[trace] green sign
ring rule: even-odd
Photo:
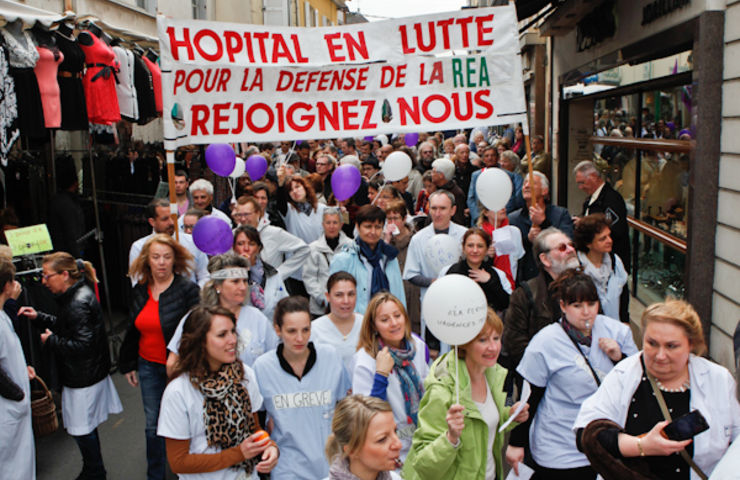
[[[52,242],[46,224],[39,224],[37,225],[4,231],[6,238],[14,256],[18,256],[50,251],[53,249]]]

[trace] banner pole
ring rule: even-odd
[[[168,179],[168,183],[170,206],[170,214],[175,225],[175,239],[179,242],[178,213],[178,208],[175,187],[175,165],[174,150],[168,149],[166,152],[166,156]]]
[[[526,121],[522,125],[526,153],[528,160],[528,180],[530,185],[531,197],[531,201],[533,206],[537,204],[537,199],[538,193],[535,187],[533,172],[534,172],[532,159],[530,138],[529,133],[529,107],[527,104],[526,113]]]

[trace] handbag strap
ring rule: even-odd
[[[671,422],[672,418],[660,389],[657,385],[656,379],[646,370],[644,363],[644,359],[641,358],[644,370],[653,390],[655,398],[657,399],[659,406],[665,420]],[[679,452],[682,457],[698,475],[703,480],[707,480],[708,478],[700,468],[693,460],[686,450],[683,449]]]
[[[578,344],[571,336],[567,331],[564,326],[562,322],[567,320],[561,320],[560,324],[566,336],[571,340],[575,347],[584,359],[590,370],[596,382],[598,388],[601,384],[601,382],[598,375],[595,370],[592,366],[588,358],[584,353]]]

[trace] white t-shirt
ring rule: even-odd
[[[268,351],[277,347],[279,340],[270,322],[260,310],[249,305],[243,305],[240,310],[236,325],[238,341],[237,348],[240,358],[244,364],[251,367],[259,356]],[[180,341],[183,327],[188,315],[185,315],[178,325],[167,347],[169,351],[178,354]]]
[[[167,386],[162,398],[157,434],[162,437],[180,440],[190,440],[189,453],[196,454],[216,454],[222,450],[218,447],[209,447],[207,443],[203,408],[204,396],[190,383],[189,375],[185,373],[176,378]],[[243,470],[228,468],[214,472],[191,474],[180,474],[179,479],[196,480],[239,480],[249,478],[254,480],[258,478],[256,470],[248,478]],[[253,413],[257,411],[262,407],[263,400],[253,370],[245,365],[245,377],[243,383],[247,389],[250,399]]]
[[[486,398],[483,403],[474,402],[488,427],[487,458],[485,480],[496,480],[496,466],[495,459],[493,455],[493,446],[498,427],[499,419],[499,413],[491,393],[490,387],[486,387]]]
[[[353,358],[356,351],[363,319],[363,315],[355,312],[355,322],[349,334],[345,337],[331,320],[328,315],[321,316],[313,321],[311,327],[311,340],[318,344],[327,344],[333,346],[337,352],[341,356],[348,373],[352,372],[353,364]]]
[[[630,328],[618,321],[598,314],[593,326],[591,347],[579,345],[582,355],[565,332],[560,323],[550,324],[535,335],[530,342],[517,369],[518,373],[531,384],[540,387],[546,387],[544,396],[539,405],[530,428],[530,446],[534,460],[543,467],[561,469],[576,468],[590,465],[584,454],[578,451],[572,426],[584,401],[597,390],[597,384],[584,358],[586,356],[599,377],[603,379],[615,365],[598,346],[599,338],[610,338],[616,340],[625,355],[637,353]]]

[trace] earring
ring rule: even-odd
[[[221,292],[221,291],[217,289],[216,291],[219,296]]]

